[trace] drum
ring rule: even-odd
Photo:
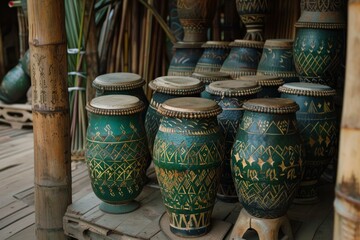
[[[96,90],[96,96],[121,94],[124,95],[130,95],[138,97],[145,105],[147,110],[149,103],[144,92],[142,87],[144,86],[145,82],[140,75],[134,73],[122,72],[118,72],[116,73],[111,73],[100,75],[93,81],[92,85]]]
[[[225,81],[222,81],[211,83],[206,90],[221,107],[223,111],[218,117],[218,121],[225,137],[225,153],[224,162],[221,179],[220,180],[220,185],[217,196],[220,199],[227,202],[237,202],[238,198],[236,192],[231,173],[231,169],[230,165],[231,155],[230,153],[235,139],[236,134],[244,112],[242,106],[245,101],[256,97],[257,93],[261,91],[261,87],[257,85],[257,83],[253,81],[244,81],[229,80]]]
[[[300,108],[293,100],[277,98],[250,99],[242,105],[245,110],[233,147],[231,157],[231,161],[232,172],[238,196],[240,202],[248,213],[255,217],[275,219],[285,215],[294,197],[301,180],[302,166],[303,148],[297,125],[295,112]]]
[[[224,62],[220,70],[222,72],[230,74],[233,79],[238,79],[240,76],[255,75],[257,70],[258,65],[261,58],[264,42],[259,41],[241,40],[236,40],[230,43],[231,50],[228,56]]]
[[[223,151],[223,140],[217,120],[217,115],[222,111],[216,102],[208,99],[189,97],[177,98],[167,100],[159,107],[158,111],[163,117],[155,141],[153,158],[157,177],[160,187],[163,201],[169,218],[171,231],[175,234],[182,237],[196,237],[206,234],[210,229],[212,212],[215,202],[217,189],[218,189],[224,152]]]
[[[203,83],[205,84],[205,88],[210,84],[217,81],[229,80],[231,79],[230,75],[225,73],[219,72],[204,72],[202,73],[193,73],[192,76],[193,77],[198,79]],[[211,97],[209,93],[205,90],[202,92],[201,93],[201,97],[211,99]]]
[[[198,61],[196,65],[195,70],[196,73],[219,72],[223,63],[227,57],[230,51],[229,42],[217,41],[208,41],[201,46],[205,49],[202,55]]]
[[[195,69],[197,63],[203,53],[202,42],[178,42],[174,44],[175,53],[171,59],[167,75],[172,76],[191,76]]]
[[[283,79],[280,78],[275,76],[265,76],[258,75],[254,76],[244,76],[239,78],[239,80],[254,81],[258,83],[262,88],[262,91],[258,93],[258,98],[275,98],[280,97],[280,92],[279,94],[278,89],[281,85],[285,84],[284,83]]]
[[[89,122],[86,137],[86,146],[85,157],[89,172],[92,188],[96,196],[103,201],[100,205],[100,209],[105,212],[114,213],[126,213],[134,210],[140,205],[133,200],[139,195],[142,190],[144,183],[148,152],[145,130],[141,118],[141,114],[145,107],[144,103],[136,97],[127,95],[108,95],[95,98],[86,106],[89,118]]]
[[[150,101],[150,105],[147,111],[145,121],[145,126],[149,148],[150,152],[152,156],[153,146],[154,140],[160,124],[161,115],[157,114],[157,109],[161,103],[169,99],[178,97],[183,96],[200,96],[200,93],[204,90],[204,86],[198,79],[190,77],[166,76],[162,76],[164,77],[159,77],[149,83],[149,87],[154,91],[152,98]]]
[[[265,43],[261,59],[259,63],[257,71],[257,75],[263,75],[274,76],[282,79],[286,82],[299,82],[295,68],[293,56],[293,39],[268,39]]]
[[[305,152],[304,163],[304,175],[295,199],[296,203],[306,203],[310,204],[319,201],[317,194],[317,186],[318,180],[326,168],[332,158],[337,155],[339,125],[336,118],[335,103],[335,99],[336,91],[325,85],[309,83],[298,83],[288,83],[279,88],[282,97],[294,100],[300,106],[300,110],[296,114],[297,119],[301,136],[303,140]]]

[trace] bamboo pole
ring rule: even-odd
[[[341,239],[352,240],[359,239],[360,233],[360,151],[359,147],[360,143],[360,103],[359,99],[360,85],[359,79],[360,77],[360,68],[358,67],[360,63],[360,44],[359,46],[360,37],[359,33],[360,29],[360,0],[353,0],[349,2],[348,13],[348,33],[345,90],[341,127],[339,159],[336,186],[336,196],[334,204],[335,208],[334,239]]]
[[[88,102],[95,97],[95,90],[92,86],[92,82],[98,75],[99,70],[98,61],[97,43],[96,28],[95,22],[94,5],[95,0],[85,0],[85,17],[87,25],[83,27],[89,30],[84,31],[84,35],[86,46],[86,56],[87,72],[86,95],[86,101]]]
[[[67,207],[71,202],[71,174],[69,122],[69,105],[67,85],[67,64],[66,55],[67,51],[66,42],[64,1],[54,0],[39,1],[28,0],[29,32],[29,42],[31,54],[32,78],[32,93],[34,137],[35,181],[35,226],[37,239],[65,239],[62,219]]]

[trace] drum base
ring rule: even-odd
[[[293,236],[291,226],[287,216],[283,216],[278,218],[272,219],[264,219],[255,217],[251,215],[244,209],[242,209],[237,220],[230,237],[230,239],[242,239],[242,237],[249,228],[254,229],[258,234],[260,240],[278,240],[278,235],[280,228],[284,234],[289,240],[294,240]]]
[[[134,201],[130,201],[130,202],[123,204],[111,204],[103,202],[99,205],[99,209],[104,212],[114,214],[119,214],[128,213],[133,211],[137,209],[140,205],[138,202]]]

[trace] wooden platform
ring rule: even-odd
[[[73,204],[69,207],[64,219],[64,226],[67,233],[79,239],[148,239],[156,240],[179,239],[170,236],[168,229],[160,227],[159,222],[164,210],[159,190],[155,185],[147,186],[138,198],[142,206],[134,212],[122,215],[105,214],[98,209],[99,201],[92,192],[85,162],[72,162],[73,188]],[[33,152],[33,135],[31,129],[13,129],[8,126],[0,124],[0,239],[23,240],[30,240],[35,239],[34,227],[35,217],[34,209],[33,182],[34,177],[33,170],[34,163]],[[323,240],[332,239],[334,187],[330,184],[324,184],[320,190],[321,203],[310,206],[292,205],[289,211],[293,231],[296,239],[303,240]],[[202,239],[228,239],[231,227],[236,220],[241,209],[240,204],[233,204],[217,202],[213,213],[215,231],[207,235]],[[248,231],[245,237],[250,240],[258,239],[254,232]]]
[[[35,239],[34,224],[35,220],[34,205],[34,163],[33,140],[33,134],[32,129],[14,129],[9,126],[0,124],[0,216],[0,239],[23,240],[30,240]],[[84,162],[72,162],[73,190],[73,202],[77,200],[91,192],[91,188],[86,165]]]
[[[153,185],[145,187],[142,193],[137,199],[141,204],[141,208],[133,212],[125,214],[108,214],[101,211],[98,207],[100,201],[92,192],[72,204],[68,209],[64,217],[64,227],[66,234],[77,239],[142,239],[155,240],[182,239],[172,235],[168,228],[168,224],[163,227],[160,226],[160,220],[165,212],[159,189]],[[292,205],[288,213],[291,222],[292,230],[296,240],[325,240],[332,239],[333,211],[333,202],[334,198],[333,191],[334,187],[330,184],[325,184],[320,189],[320,196],[321,200],[318,204],[312,205]],[[195,239],[202,239],[215,240],[228,239],[231,232],[231,228],[234,224],[240,212],[241,208],[239,203],[234,204],[217,201],[213,213],[213,231],[201,238],[192,238]],[[249,239],[254,240],[258,238],[254,231],[248,231],[245,235],[245,239]]]
[[[13,128],[18,129],[20,129],[24,127],[31,127],[33,126],[32,119],[32,106],[29,104],[6,104],[0,101],[0,123],[4,123],[9,125]]]

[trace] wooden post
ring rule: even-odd
[[[360,63],[360,33],[360,0],[353,0],[349,2],[348,13],[348,33],[345,89],[343,110],[341,126],[340,145],[339,159],[336,185],[335,211],[334,234],[334,239],[343,239],[352,240],[359,239],[360,233],[360,147],[360,101],[359,97],[360,89],[360,68],[358,67]]]
[[[70,142],[69,130],[70,126],[68,93],[67,84],[67,62],[66,58],[67,52],[66,41],[64,0],[28,0],[29,32],[29,41],[31,56],[32,94],[33,113],[35,174],[35,226],[37,239],[65,239],[62,220],[67,207],[71,202],[71,175]]]

